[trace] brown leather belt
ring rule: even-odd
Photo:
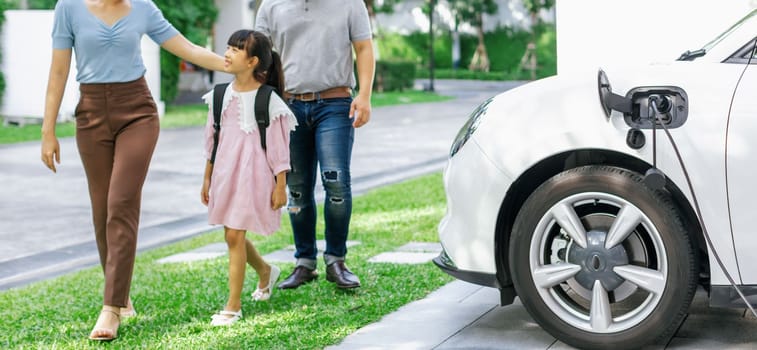
[[[297,94],[293,94],[288,92],[284,92],[284,97],[286,100],[293,99],[305,102],[318,100],[320,99],[341,98],[352,97],[351,88],[347,87],[336,87],[317,92],[313,92]]]

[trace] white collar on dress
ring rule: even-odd
[[[241,101],[240,106],[239,123],[241,130],[248,134],[257,129],[257,123],[255,118],[254,105],[258,89],[244,92],[237,92],[232,87],[233,83],[229,83],[224,94],[221,114],[226,110],[234,97],[236,97]],[[213,89],[209,92],[201,97],[208,105],[211,110],[213,109]],[[270,115],[270,119],[273,120],[279,116],[277,115]]]
[[[241,101],[240,106],[239,123],[241,130],[248,134],[257,129],[257,123],[255,118],[254,105],[258,89],[247,92],[238,92],[232,89],[232,83],[229,83],[224,94],[223,102],[221,110],[222,115],[234,97],[236,97]],[[281,117],[285,117],[288,125],[289,131],[294,131],[298,123],[296,118],[285,102],[274,93],[271,97],[269,108],[270,123]],[[210,110],[213,111],[213,97],[214,91],[212,90],[201,97],[207,105],[208,104]]]

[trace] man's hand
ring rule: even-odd
[[[353,127],[358,128],[366,124],[370,119],[371,114],[371,110],[370,99],[365,97],[361,95],[357,95],[353,101],[350,108],[350,118],[353,118]]]

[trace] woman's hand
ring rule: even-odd
[[[55,135],[43,135],[42,139],[41,150],[41,159],[44,164],[51,170],[55,173],[57,172],[56,170],[55,163],[60,164],[60,147],[58,139]]]

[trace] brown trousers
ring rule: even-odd
[[[105,275],[104,305],[125,307],[128,299],[136,251],[142,188],[159,134],[159,119],[157,109],[144,77],[134,81],[125,83],[80,84],[80,101],[76,108],[76,138],[78,149],[85,171],[88,183],[95,234],[100,260]]]

